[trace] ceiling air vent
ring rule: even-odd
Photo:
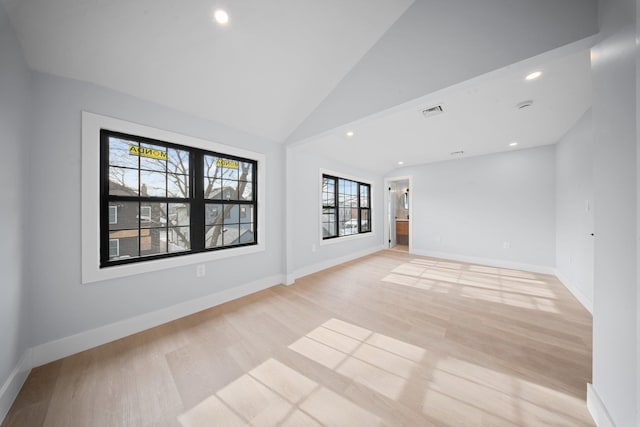
[[[533,100],[525,100],[527,101],[523,101],[517,104],[516,106],[518,109],[522,109],[530,107],[533,103]]]
[[[420,110],[422,113],[424,117],[429,117],[440,114],[443,112],[443,107],[440,105],[436,105],[438,106],[434,106],[426,108]]]

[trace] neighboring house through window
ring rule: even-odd
[[[257,244],[257,200],[256,196],[257,174],[257,161],[127,134],[103,130],[101,132],[101,267],[227,248]]]

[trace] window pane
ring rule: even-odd
[[[162,227],[167,227],[167,203],[157,203],[141,202],[140,207],[140,224],[141,228]]]
[[[244,162],[240,162],[240,166],[239,177],[240,180],[252,181],[253,177],[253,165],[250,163]]]
[[[223,228],[221,224],[213,226],[207,226],[205,236],[205,244],[206,248],[211,248],[218,247],[222,246],[222,230]]]
[[[168,230],[168,242],[169,252],[179,252],[188,250],[191,248],[190,243],[190,227],[169,227]]]
[[[222,217],[223,205],[219,204],[205,204],[205,225],[213,225],[218,223],[222,223]]]
[[[208,155],[204,155],[204,176],[217,178],[221,177],[221,172],[222,168],[218,166],[218,157]]]
[[[224,166],[222,169],[222,175],[223,179],[237,180],[239,175],[238,173],[239,169],[239,162],[234,160],[226,159],[222,159],[217,162],[221,162]]]
[[[140,185],[141,196],[160,197],[166,197],[166,173],[155,172],[145,171],[140,171],[141,187]]]
[[[355,234],[358,232],[357,215],[354,219],[353,212],[351,208],[339,208],[339,236]]]
[[[249,223],[253,222],[254,214],[253,206],[247,205],[242,205],[244,206],[240,206],[240,223]]]
[[[335,182],[333,178],[323,177],[323,206],[335,206]]]
[[[362,209],[361,212],[361,231],[364,232],[370,231],[370,225],[369,212],[371,212],[367,209]]]
[[[252,222],[251,224],[240,224],[240,243],[242,244],[255,242],[254,229]]]
[[[109,219],[116,219],[116,222],[110,222],[109,226],[109,230],[132,229],[138,227],[138,214],[139,202],[127,202],[117,201],[115,202],[109,202],[109,206],[110,210],[115,209],[117,213],[115,217]]]
[[[186,203],[168,203],[168,217],[170,226],[186,226],[190,224],[190,204]]]
[[[138,146],[137,142],[128,141],[113,137],[109,137],[109,165],[133,168],[138,169],[138,156],[130,154],[129,146]]]
[[[240,228],[239,224],[225,224],[223,230],[223,245],[226,246],[237,244],[239,243]]]
[[[252,183],[246,182],[241,181],[239,184],[239,193],[241,190],[241,200],[245,200],[249,201],[253,200],[253,188]]]
[[[128,169],[116,167],[109,167],[109,195],[128,196],[138,196],[138,170]]]
[[[217,178],[209,177],[204,177],[204,189],[205,187],[204,197],[208,199],[212,199],[217,200],[222,199],[222,180]]]
[[[167,168],[168,172],[173,173],[185,175],[189,175],[189,167],[190,163],[189,158],[189,153],[188,151],[169,148],[167,151]]]
[[[223,180],[223,200],[238,200],[238,181],[230,180]]]
[[[323,221],[322,227],[323,229],[323,237],[329,237],[336,236],[335,209],[331,208],[325,208],[322,215]]]
[[[369,186],[365,185],[360,185],[360,207],[365,208],[365,207],[369,207]]]
[[[141,143],[139,152],[140,162],[140,169],[162,172],[166,172],[167,168],[167,148],[164,146]]]
[[[236,224],[240,222],[240,206],[236,204],[231,205],[224,205],[224,217],[223,222],[226,226],[226,224]]]
[[[141,255],[155,255],[167,253],[167,232],[166,228],[149,228],[140,230],[140,249]]]
[[[168,174],[167,177],[168,180],[167,185],[167,197],[185,198],[189,198],[189,179],[188,175]]]
[[[109,260],[124,259],[138,256],[138,230],[125,230],[109,231],[109,251],[110,253]],[[118,254],[116,255],[112,246],[117,245],[114,243],[110,243],[115,240],[118,240]],[[114,251],[112,254],[112,248]]]

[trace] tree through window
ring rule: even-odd
[[[256,161],[140,137],[102,130],[101,135],[101,267],[183,254],[257,244]],[[118,251],[112,246],[114,240],[118,240]]]

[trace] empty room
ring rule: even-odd
[[[640,97],[639,0],[367,0],[195,1],[0,0],[0,171],[3,188],[0,251],[0,426],[569,426],[628,427],[640,425],[640,271],[640,129],[637,122]]]

